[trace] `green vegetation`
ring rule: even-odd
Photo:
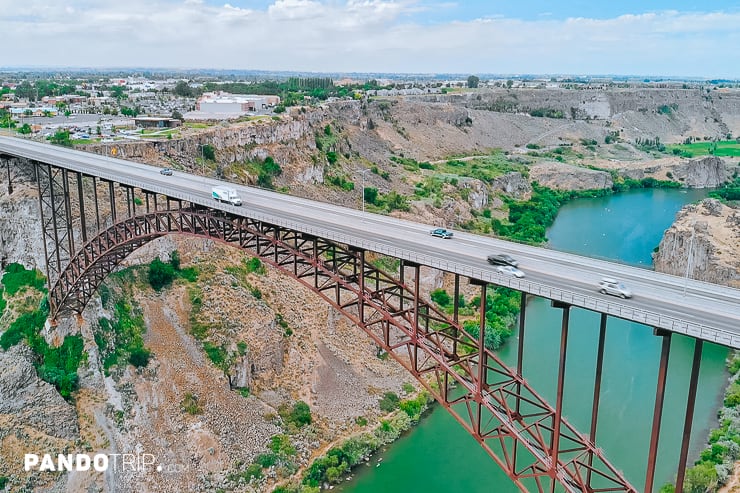
[[[150,285],[154,290],[158,291],[165,287],[169,286],[175,278],[175,270],[171,263],[163,263],[158,256],[149,264],[148,278]]]
[[[171,254],[169,263],[162,262],[159,257],[155,258],[149,265],[148,272],[148,279],[152,288],[157,291],[169,286],[176,277],[181,277],[193,283],[197,278],[197,270],[193,267],[181,269],[180,262],[179,252],[175,249]]]
[[[512,333],[520,307],[521,296],[519,292],[505,287],[496,287],[492,293],[486,295],[484,346],[492,351],[498,349]],[[467,320],[463,322],[463,327],[473,340],[477,340],[480,333],[480,322],[476,320]],[[478,310],[480,306],[480,297],[476,296],[468,303],[472,309]]]
[[[379,402],[379,406],[381,410],[387,413],[392,412],[399,408],[400,400],[398,396],[393,392],[385,392],[382,398]]]
[[[41,272],[27,270],[18,264],[10,264],[3,276],[2,282],[5,293],[0,296],[3,300],[3,309],[6,303],[4,297],[6,293],[9,298],[13,295],[31,290],[40,301],[36,308],[30,308],[27,302],[18,308],[19,314],[10,324],[0,337],[0,347],[6,350],[24,340],[34,353],[34,364],[39,378],[53,385],[65,399],[70,399],[73,392],[78,389],[78,381],[77,370],[86,356],[81,335],[66,336],[59,347],[53,347],[48,344],[41,333],[49,313],[48,301],[45,295],[45,280]]]
[[[70,132],[67,130],[57,130],[54,135],[50,136],[48,139],[52,144],[59,145],[66,147],[72,147],[73,144],[70,138]]]
[[[678,105],[677,103],[673,103],[669,105],[661,105],[656,109],[659,114],[667,115],[671,116],[674,111],[678,110]]]
[[[351,470],[353,466],[363,462],[365,458],[384,445],[390,443],[399,437],[401,433],[409,429],[413,422],[417,421],[428,405],[432,397],[424,391],[418,397],[400,402],[399,406],[403,412],[396,412],[387,419],[381,421],[380,425],[370,432],[363,433],[352,437],[344,441],[340,446],[331,448],[326,455],[315,460],[304,473],[302,484],[311,487],[317,487],[326,482],[334,484],[338,483],[343,475]],[[297,488],[289,491],[302,491]]]
[[[217,345],[207,341],[203,343],[203,348],[207,355],[214,365],[225,373],[227,373],[232,363],[232,359],[224,345]]]
[[[210,160],[211,161],[215,161],[216,157],[215,156],[215,150],[213,146],[209,144],[203,144],[205,145],[201,145],[201,153],[204,159]]]
[[[354,190],[355,185],[352,181],[341,175],[327,175],[325,178],[327,184],[342,189],[346,191],[350,191]]]
[[[400,264],[400,260],[396,258],[382,255],[379,255],[374,259],[369,262],[378,269],[388,273],[394,273],[399,271]]]
[[[736,138],[735,140],[692,142],[685,142],[682,144],[671,144],[665,146],[667,151],[679,155],[686,157],[695,157],[699,156],[712,155],[724,157],[740,157],[740,141]]]
[[[0,285],[0,316],[1,318],[7,305],[7,303],[4,297],[4,290],[2,285]]]
[[[248,482],[255,478],[260,478],[263,474],[261,470],[275,466],[278,477],[288,477],[294,474],[298,469],[294,461],[297,453],[296,449],[290,441],[289,436],[282,434],[271,436],[271,442],[269,446],[270,452],[261,454],[256,457],[253,463],[248,466],[244,472],[235,474],[229,474],[227,479],[231,481],[237,481],[241,480]],[[295,486],[289,487],[279,487],[273,491],[286,491],[303,492],[308,491]],[[240,467],[241,463],[236,466]]]
[[[731,201],[735,202],[740,201],[740,176],[736,175],[733,181],[721,189],[715,190],[709,193],[709,196],[726,202]]]
[[[284,404],[279,407],[278,412],[286,425],[290,428],[299,429],[306,425],[311,424],[312,418],[310,408],[304,401],[299,400],[294,403],[292,407],[290,407]]]
[[[562,110],[550,108],[538,108],[529,111],[529,114],[534,117],[540,117],[555,118],[559,119],[566,118]]]
[[[180,404],[181,409],[191,415],[195,415],[202,414],[202,409],[200,405],[198,396],[195,395],[190,392],[186,392]]]
[[[102,316],[98,321],[99,331],[95,332],[94,337],[102,359],[104,370],[108,370],[123,360],[128,362],[137,367],[145,367],[148,363],[152,353],[144,347],[143,336],[146,328],[140,308],[131,300],[130,286],[115,301],[112,321]]]
[[[274,188],[272,179],[282,174],[282,169],[278,163],[277,164],[271,156],[267,156],[259,168],[258,173],[258,186],[270,189]]]
[[[35,289],[45,293],[45,278],[41,272],[37,270],[27,270],[20,264],[16,263],[12,263],[7,265],[2,279],[2,283],[8,296],[13,296],[24,288],[28,288]]]

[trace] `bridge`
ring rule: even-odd
[[[81,312],[100,284],[129,254],[148,242],[171,233],[216,239],[243,249],[305,285],[354,322],[382,348],[414,375],[484,448],[522,491],[637,491],[595,445],[607,317],[615,317],[651,326],[662,345],[644,492],[652,491],[672,333],[685,334],[696,341],[677,478],[677,491],[681,491],[688,450],[703,345],[705,341],[740,349],[740,290],[733,289],[617,264],[460,232],[451,241],[429,237],[430,226],[233,184],[245,201],[241,208],[213,201],[210,188],[223,182],[176,171],[173,176],[163,176],[157,167],[14,138],[0,137],[0,157],[8,173],[8,193],[12,193],[12,166],[32,168],[38,190],[52,317]],[[457,302],[462,279],[479,286],[482,300],[490,286],[505,286],[521,292],[517,368],[508,368],[485,344],[485,303],[481,303],[479,335],[473,338],[459,323]],[[573,306],[601,313],[589,433],[582,433],[569,424],[562,414],[570,310]],[[556,400],[551,406],[521,376],[527,299],[535,296],[549,299],[562,313]],[[451,318],[424,299],[419,287],[421,265],[454,275],[454,310]],[[509,253],[518,259],[527,276],[520,279],[500,274],[485,261],[489,253]],[[605,276],[621,278],[637,293],[633,299],[623,300],[596,292],[598,281]],[[365,260],[366,251],[400,259],[399,272],[386,273]]]

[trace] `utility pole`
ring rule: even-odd
[[[696,221],[692,225],[692,232],[689,247],[689,251],[687,257],[687,264],[685,276],[684,288],[683,293],[684,297],[686,296],[687,286],[690,269],[692,257],[693,253],[694,239],[696,228]]]
[[[364,215],[365,209],[365,201],[364,197],[365,183],[365,173],[369,171],[370,171],[370,169],[366,169],[362,170],[356,169],[355,171],[359,173],[361,173],[362,177],[361,198],[362,206],[362,211]]]

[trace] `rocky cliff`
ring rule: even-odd
[[[544,162],[530,167],[530,177],[532,181],[536,181],[541,185],[550,188],[560,190],[577,190],[610,189],[613,184],[612,176],[607,172],[588,169],[558,162]]]
[[[654,256],[655,270],[679,276],[688,275],[694,279],[736,287],[740,287],[740,210],[724,205],[715,199],[706,199],[699,204],[688,205],[679,212],[673,225],[666,231]]]

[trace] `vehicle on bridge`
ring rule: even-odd
[[[513,267],[518,267],[518,261],[509,255],[501,253],[502,254],[493,254],[488,256],[487,259],[488,263],[492,265],[507,265]]]
[[[510,265],[501,265],[496,268],[497,272],[505,275],[509,275],[513,276],[517,278],[521,278],[525,277],[524,272]]]
[[[444,239],[448,239],[453,237],[453,232],[447,230],[443,228],[437,228],[430,231],[430,235],[437,237],[439,237]]]
[[[168,168],[164,168],[160,170],[160,174],[167,176],[171,176],[173,173],[172,169]]]
[[[227,187],[221,186],[212,187],[212,197],[216,200],[220,202],[224,202],[229,203],[236,206],[240,206],[242,203],[242,201],[235,189]]]
[[[632,293],[630,289],[626,287],[623,283],[615,279],[606,277],[602,278],[599,284],[599,292],[603,294],[608,294],[616,296],[620,296],[622,298],[632,298]]]

